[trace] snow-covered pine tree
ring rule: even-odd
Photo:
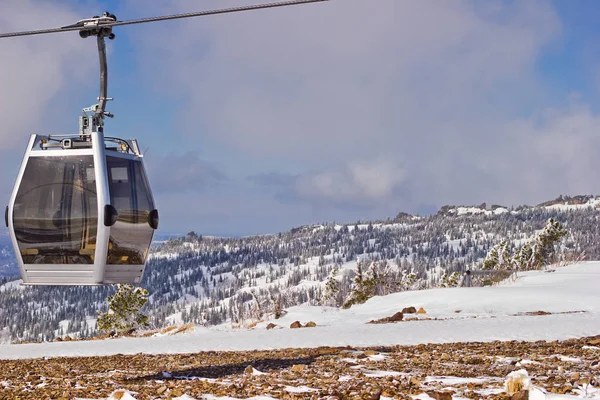
[[[500,244],[498,249],[499,251],[499,255],[498,264],[496,265],[496,269],[504,270],[511,269],[513,265],[513,258],[508,247],[508,242],[505,238]]]
[[[536,238],[532,247],[532,255],[528,264],[529,269],[539,269],[551,262],[551,259],[555,252],[555,245],[561,241],[563,237],[567,235],[568,232],[559,221],[555,221],[553,218],[549,218],[544,229]]]
[[[116,293],[108,298],[109,307],[107,312],[99,312],[97,321],[98,331],[110,332],[112,331],[119,333],[131,331],[148,325],[148,317],[139,310],[148,302],[148,291],[140,287],[135,288],[131,285],[125,284],[118,284]]]
[[[411,289],[415,282],[417,277],[416,273],[411,270],[411,272],[406,272],[408,271],[404,270],[402,272],[402,277],[399,285],[401,290],[411,290]]]
[[[372,276],[368,276],[364,271],[364,261],[360,260],[357,262],[356,273],[353,285],[350,294],[349,298],[344,304],[343,308],[348,308],[355,304],[359,304],[364,303],[367,299],[371,297],[370,294],[372,283]]]
[[[340,284],[337,278],[339,269],[336,265],[331,272],[326,282],[325,289],[323,297],[323,303],[327,305],[332,305],[336,307],[338,306],[337,298],[340,291]]]
[[[449,287],[448,286],[448,277],[447,272],[444,272],[439,281],[439,286],[443,288]]]
[[[525,270],[530,269],[529,265],[532,258],[533,252],[531,245],[527,243],[523,245],[517,254],[514,259],[515,264],[519,270]]]
[[[455,271],[450,275],[446,281],[446,287],[454,287],[458,286],[460,280],[460,276],[459,272]]]
[[[273,312],[275,319],[279,319],[282,315],[283,311],[282,298],[281,292],[280,294],[279,292],[275,298],[272,297],[273,307]]]
[[[495,244],[489,252],[485,259],[484,259],[482,267],[483,270],[492,270],[496,269],[497,266],[499,261],[499,256],[500,244]]]

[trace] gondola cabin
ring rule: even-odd
[[[140,283],[154,233],[158,226],[158,216],[137,141],[105,137],[102,132],[93,132],[88,135],[54,136],[31,136],[5,216],[23,281],[27,285],[97,285],[123,283]]]

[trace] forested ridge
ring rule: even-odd
[[[206,236],[193,232],[155,244],[141,285],[150,292],[149,300],[144,309],[153,328],[181,322],[201,323],[209,325],[227,322],[241,323],[245,320],[278,307],[283,308],[304,303],[323,305],[325,284],[336,268],[339,286],[337,306],[349,295],[358,263],[378,262],[390,271],[391,279],[399,282],[409,273],[413,273],[416,280],[408,287],[397,284],[394,290],[421,289],[438,286],[443,275],[476,268],[494,245],[506,239],[510,249],[518,248],[542,229],[550,217],[560,222],[569,232],[560,245],[563,252],[584,255],[588,260],[600,259],[600,241],[598,199],[593,196],[575,196],[556,199],[534,207],[524,206],[512,209],[499,206],[445,206],[434,216],[417,216],[401,213],[394,218],[380,221],[363,221],[347,224],[331,223],[298,227],[284,233],[237,238],[220,238]],[[111,287],[24,287],[9,282],[0,287],[0,341],[51,340],[60,335],[83,336],[97,335],[95,320],[98,311],[106,311],[106,298],[116,290]],[[11,247],[3,246],[4,261],[10,257]]]

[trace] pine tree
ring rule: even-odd
[[[514,261],[516,265],[518,270],[525,270],[529,269],[530,261],[533,255],[533,251],[531,245],[527,243],[523,245],[518,253],[515,257]]]
[[[343,308],[348,308],[355,304],[360,304],[365,302],[372,296],[370,293],[372,290],[373,275],[372,273],[368,275],[363,273],[363,264],[361,260],[357,264],[356,273],[349,300],[344,304]]]
[[[459,280],[460,280],[460,276],[459,272],[455,271],[447,278],[446,283],[446,287],[454,287],[458,286]]]
[[[513,258],[510,252],[508,247],[508,243],[505,238],[499,245],[499,256],[498,263],[496,269],[506,270],[512,268]]]
[[[448,277],[447,272],[443,272],[445,273],[441,276],[439,283],[439,286],[443,288],[449,287],[448,286]]]
[[[416,280],[417,275],[413,272],[411,270],[411,272],[407,274],[406,271],[402,271],[402,278],[400,284],[400,288],[403,290],[410,290],[411,288],[414,284]]]
[[[562,238],[568,234],[568,231],[564,228],[560,222],[550,218],[547,223],[544,229],[536,238],[532,247],[532,255],[528,264],[529,269],[539,269],[551,262],[551,258],[554,254],[555,250],[555,244],[561,241]]]
[[[336,265],[333,269],[326,283],[325,287],[325,291],[323,297],[323,302],[326,304],[330,303],[337,307],[338,305],[337,299],[340,289],[340,284],[337,278],[338,273],[339,269]]]
[[[282,315],[283,310],[282,301],[282,296],[279,292],[276,298],[273,302],[274,306],[274,313],[275,319],[279,319]]]
[[[117,333],[128,332],[148,325],[148,317],[139,311],[147,302],[148,291],[140,287],[135,288],[131,285],[125,284],[118,284],[116,293],[108,298],[109,308],[107,313],[99,312],[97,322],[99,331],[109,332],[113,331]]]
[[[485,270],[492,270],[496,269],[497,266],[499,261],[499,251],[500,245],[498,244],[494,245],[484,260],[483,263],[482,269]]]

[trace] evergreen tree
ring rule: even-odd
[[[147,302],[148,291],[140,287],[135,288],[131,285],[125,284],[118,284],[116,293],[108,298],[109,308],[107,313],[99,312],[97,322],[99,331],[109,332],[114,331],[118,333],[131,331],[148,325],[148,317],[139,311]]]
[[[340,291],[340,284],[337,278],[339,269],[336,265],[333,269],[326,283],[325,287],[325,291],[323,297],[323,302],[326,304],[331,304],[337,307],[338,303],[337,298]]]
[[[448,287],[448,276],[446,272],[444,272],[440,279],[439,284],[440,287],[444,288]]]
[[[446,279],[446,286],[444,287],[454,287],[458,286],[459,280],[460,280],[460,276],[459,272],[455,271]]]
[[[500,245],[498,244],[494,245],[486,257],[483,262],[482,269],[485,270],[492,270],[496,269],[497,266],[499,261],[499,251]]]
[[[373,277],[363,273],[363,262],[362,260],[357,263],[356,273],[349,300],[344,304],[344,308],[348,308],[355,304],[359,304],[363,303],[371,297]]]
[[[416,280],[417,276],[414,272],[407,273],[407,272],[403,270],[402,273],[402,278],[399,286],[400,286],[401,290],[410,290],[414,284]]]

